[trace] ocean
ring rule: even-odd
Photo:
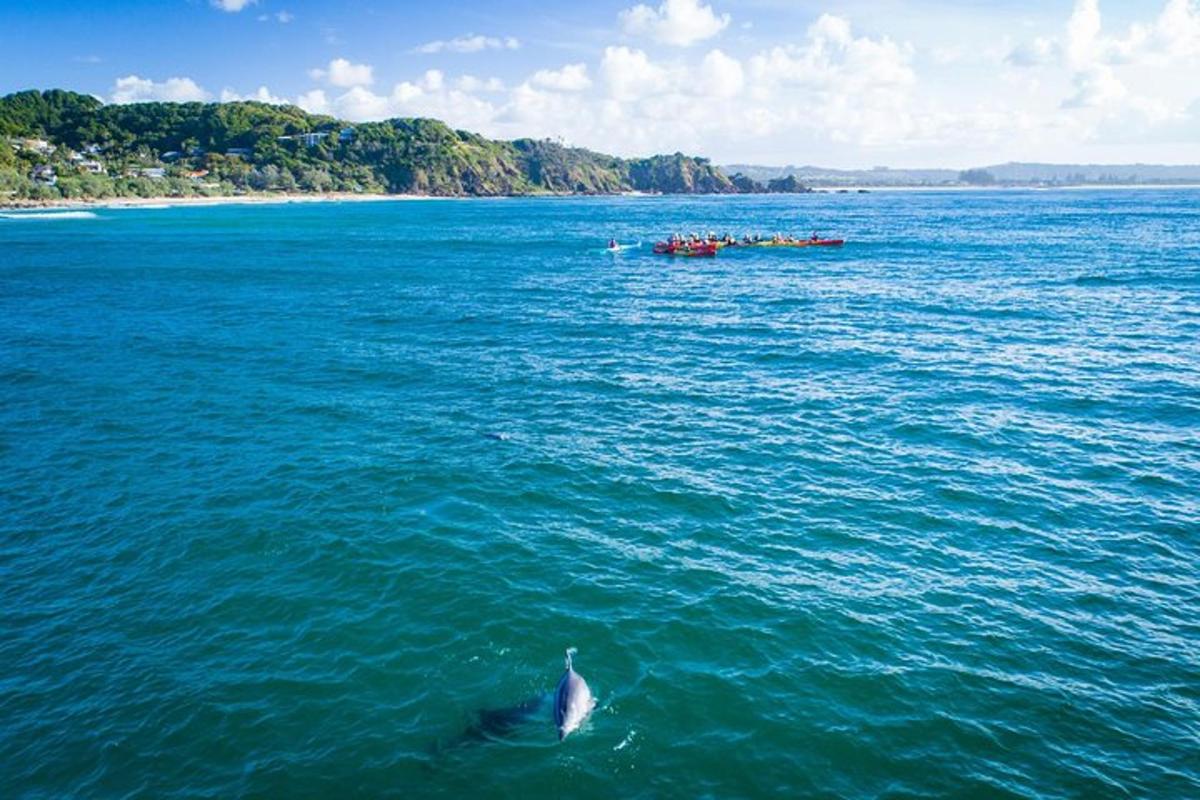
[[[5,798],[733,797],[910,798],[1200,798],[1200,190],[921,192],[750,197],[561,198],[120,209],[0,219],[0,793]],[[491,730],[478,716],[554,690],[568,646],[599,702],[587,724],[560,744],[547,714]],[[678,229],[845,236],[844,248],[726,250],[713,260],[652,256],[652,241]],[[607,254],[609,237],[642,247]]]

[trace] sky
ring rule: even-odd
[[[339,2],[298,0],[0,0],[0,92],[68,87],[112,102],[261,99],[356,121],[427,115],[495,138],[542,137],[625,156],[681,151],[728,163],[962,168],[1008,161],[1091,163],[1200,163],[1200,0],[655,0],[551,4],[541,0],[482,2]]]

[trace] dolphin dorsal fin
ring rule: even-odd
[[[573,669],[572,656],[577,653],[577,649],[572,647],[565,650],[565,669],[569,671]]]

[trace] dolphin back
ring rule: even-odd
[[[595,704],[590,688],[584,678],[574,671],[572,664],[573,649],[566,652],[565,671],[560,679],[554,695],[554,717],[560,741],[579,727],[590,713]]]

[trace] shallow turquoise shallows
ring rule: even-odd
[[[0,218],[0,796],[7,798],[731,797],[1200,798],[1200,190],[1148,191],[882,193],[783,197],[534,199],[95,210],[93,216]],[[548,714],[502,730],[472,728],[481,709],[503,709],[555,688],[567,646],[600,702],[587,724],[560,744]],[[723,251],[716,259],[670,259],[649,253],[655,235],[694,228],[846,236],[844,249]],[[643,246],[614,256],[603,251],[610,236]]]

